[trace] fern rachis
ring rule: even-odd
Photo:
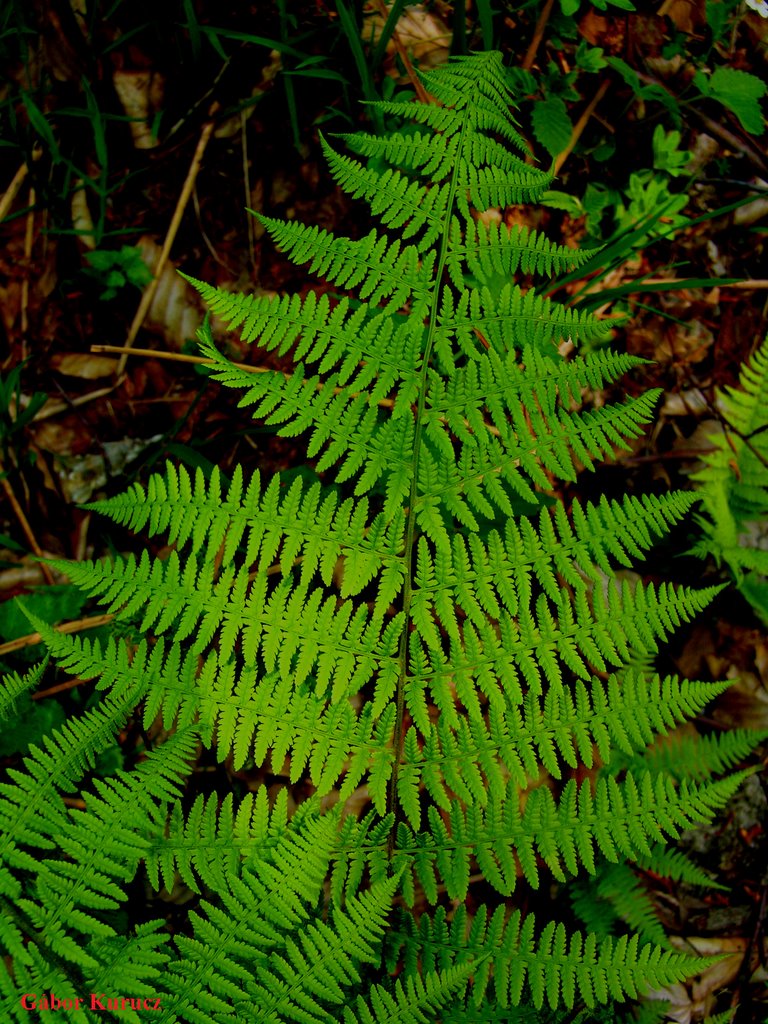
[[[687,513],[692,499],[682,494],[550,507],[541,496],[641,433],[652,414],[654,394],[595,409],[581,409],[583,391],[617,379],[640,361],[601,349],[567,362],[557,355],[560,340],[605,337],[607,325],[510,281],[514,273],[547,274],[578,264],[582,256],[523,229],[486,228],[475,212],[537,199],[550,180],[508,150],[520,145],[499,56],[491,54],[457,62],[424,76],[433,104],[380,103],[381,115],[417,122],[416,133],[348,139],[359,160],[324,146],[336,181],[367,202],[384,227],[357,241],[263,217],[275,243],[352,296],[268,298],[236,295],[196,281],[210,309],[245,339],[292,358],[294,371],[250,374],[228,362],[204,326],[200,343],[217,379],[281,434],[305,437],[314,481],[194,475],[173,468],[93,507],[117,522],[172,542],[172,554],[66,566],[71,579],[144,637],[91,642],[35,623],[58,665],[105,690],[104,710],[72,723],[32,754],[6,791],[16,809],[46,799],[52,828],[81,836],[82,815],[68,812],[58,791],[76,787],[103,735],[138,706],[145,728],[177,731],[137,768],[85,798],[94,822],[119,821],[125,845],[93,850],[71,837],[57,860],[44,833],[23,831],[6,815],[0,857],[0,896],[19,905],[0,928],[14,973],[0,973],[6,1017],[19,1020],[18,986],[132,985],[163,994],[163,1021],[331,1021],[343,1010],[345,1022],[500,1019],[505,1009],[605,1004],[684,977],[699,967],[694,959],[633,938],[574,933],[505,905],[522,876],[534,888],[547,872],[560,880],[618,863],[652,863],[655,850],[726,803],[741,779],[677,778],[647,752],[649,742],[700,711],[722,686],[660,677],[646,666],[666,637],[718,592],[620,581],[615,568],[629,565]],[[179,878],[203,898],[173,942],[160,921],[126,935],[108,923],[90,940],[93,919],[119,906],[124,885],[142,868],[154,890]],[[200,743],[222,762],[262,773],[255,797],[197,800],[186,813],[176,799]],[[266,774],[312,784],[315,795],[290,815],[285,794],[269,807]],[[498,897],[470,915],[465,902],[476,871]],[[27,683],[14,676],[5,691],[10,702]],[[384,942],[395,901],[398,922]],[[444,899],[458,908],[449,922]]]

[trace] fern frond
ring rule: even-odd
[[[521,225],[509,225],[469,220],[464,224],[456,218],[452,224],[452,239],[446,262],[447,269],[457,287],[464,287],[464,272],[468,272],[482,285],[493,287],[502,279],[508,279],[519,271],[531,275],[543,275],[550,277],[581,265],[593,257],[598,250],[574,249],[554,243],[541,233]]]
[[[745,761],[754,750],[768,738],[768,730],[733,729],[722,733],[700,736],[683,733],[673,733],[663,741],[651,745],[642,757],[635,757],[633,767],[642,765],[652,771],[663,771],[678,779],[687,778],[701,780],[719,774]]]
[[[136,694],[129,694],[121,700],[108,700],[79,718],[70,721],[43,739],[42,747],[32,746],[23,763],[24,771],[8,770],[12,783],[0,784],[0,792],[4,799],[0,806],[0,893],[18,898],[20,885],[5,869],[35,870],[37,860],[22,848],[30,845],[40,850],[54,850],[57,837],[67,830],[67,809],[58,793],[74,791],[83,773],[93,766],[96,755],[112,741],[116,731],[136,704]]]
[[[600,865],[596,877],[588,882],[577,881],[569,888],[575,912],[588,930],[602,937],[616,933],[621,928],[628,926],[644,940],[665,948],[670,948],[670,943],[662,926],[650,893],[629,865],[625,863]]]
[[[259,215],[258,219],[267,230],[277,246],[286,252],[295,264],[308,263],[310,272],[323,277],[333,284],[356,292],[360,299],[389,312],[399,309],[407,300],[413,304],[413,315],[422,315],[426,312],[433,282],[430,264],[434,263],[434,257],[422,264],[415,246],[401,247],[399,240],[392,241],[373,230],[359,242],[335,237],[329,232],[295,222],[284,222]]]
[[[343,912],[334,909],[331,924],[321,921],[312,922],[301,933],[298,940],[288,939],[284,952],[272,954],[258,972],[258,982],[248,986],[249,999],[256,1007],[250,1011],[253,1022],[280,1020],[323,1024],[334,1019],[323,1004],[338,1007],[347,1000],[346,989],[361,984],[361,974],[357,964],[376,964],[380,958],[379,950],[397,882],[395,878],[375,883],[364,894],[348,901]]]
[[[598,778],[593,792],[589,783],[567,782],[558,802],[546,786],[531,790],[521,811],[517,787],[510,783],[503,798],[491,797],[485,808],[453,801],[445,818],[434,808],[429,808],[429,831],[423,836],[415,835],[406,825],[399,826],[397,849],[413,858],[414,871],[429,901],[436,902],[438,876],[451,899],[465,899],[470,872],[470,858],[475,858],[487,882],[506,896],[514,891],[519,866],[530,886],[539,885],[539,857],[560,882],[577,872],[581,864],[593,874],[598,853],[612,862],[650,852],[650,843],[678,836],[681,830],[707,818],[726,803],[747,773],[740,773],[723,780],[698,785],[684,781],[677,789],[668,777],[647,772],[636,780],[629,772],[621,783],[612,778]]]
[[[196,743],[194,732],[172,737],[132,772],[121,772],[109,780],[93,780],[98,795],[86,797],[86,811],[73,813],[67,830],[59,839],[60,850],[68,859],[46,857],[39,862],[32,897],[20,900],[18,905],[25,911],[34,929],[34,941],[76,964],[91,968],[96,965],[82,941],[82,934],[104,937],[114,935],[114,929],[92,914],[117,908],[125,898],[123,886],[134,877],[140,861],[147,854],[146,822],[158,818],[158,809],[177,795],[180,780],[188,773],[190,756]]]
[[[287,825],[287,791],[281,790],[272,811],[268,807],[266,789],[262,787],[255,793],[246,794],[235,809],[231,792],[220,802],[214,794],[198,797],[185,817],[179,803],[174,804],[166,830],[149,840],[144,856],[148,876],[155,889],[165,888],[172,891],[176,873],[193,892],[201,892],[203,887],[215,891],[225,890],[227,878],[239,876],[242,866],[254,860],[263,859],[274,850]]]
[[[261,1020],[302,1024],[528,1020],[537,1024],[625,1020],[615,1003],[677,981],[708,963],[667,950],[631,864],[696,879],[696,869],[660,854],[662,845],[725,805],[746,773],[712,782],[712,772],[733,765],[754,737],[704,742],[701,773],[687,770],[696,753],[685,748],[681,773],[655,753],[654,741],[700,710],[725,686],[658,677],[653,658],[664,640],[720,591],[651,584],[623,572],[686,514],[693,498],[677,494],[564,506],[555,485],[628,445],[650,419],[656,392],[605,406],[590,398],[642,362],[603,350],[561,359],[561,340],[606,338],[614,324],[552,300],[535,281],[588,259],[521,227],[485,226],[484,207],[536,199],[551,181],[506,148],[526,148],[509,112],[511,95],[500,55],[487,53],[424,75],[431,103],[377,103],[378,111],[410,123],[386,139],[358,137],[352,158],[323,145],[339,187],[366,200],[379,223],[361,240],[262,217],[273,242],[346,295],[244,296],[192,281],[219,320],[291,367],[250,372],[219,353],[208,323],[199,334],[214,379],[241,392],[240,403],[282,436],[303,436],[313,481],[173,471],[90,507],[173,547],[167,557],[118,555],[111,562],[52,563],[132,630],[101,640],[37,628],[61,669],[95,683],[103,703],[43,742],[10,777],[0,817],[0,940],[13,959],[12,975],[0,969],[0,997],[19,1020],[17,990],[75,992],[70,975],[97,992],[111,988],[162,993],[164,1020],[204,1024]],[[637,934],[615,940],[536,923],[504,905],[469,916],[467,896],[476,873],[501,895],[547,876],[566,881],[584,870]],[[93,784],[84,813],[68,811],[62,793],[78,793],[97,753],[133,712],[165,743],[130,771]],[[131,933],[121,917],[127,886],[143,860],[151,887],[184,885],[200,899],[172,929],[153,922]],[[242,781],[246,796],[178,792],[197,738]],[[745,430],[763,371],[760,356],[732,418]],[[385,940],[394,899],[401,903],[402,939]],[[426,904],[450,901],[454,919],[419,912]],[[740,508],[757,508],[756,483],[745,479]],[[8,702],[30,682],[12,676],[0,694]],[[289,814],[288,788],[311,797]],[[720,477],[718,496],[738,521]],[[749,554],[739,564],[759,569],[761,558]],[[637,931],[661,941],[640,946]]]
[[[273,852],[272,862],[258,861],[240,876],[228,878],[228,892],[220,894],[223,907],[205,900],[200,903],[201,913],[192,913],[193,937],[178,935],[175,940],[180,956],[169,965],[169,987],[173,992],[165,1009],[167,1016],[201,1024],[231,1018],[233,1005],[236,1009],[243,1001],[244,987],[253,978],[255,971],[286,949],[292,932],[304,927],[309,917],[308,905],[316,902],[327,870],[335,832],[334,814],[308,820],[303,829],[287,831]]]
[[[498,1012],[519,1005],[525,995],[537,1010],[545,1005],[573,1007],[577,1000],[591,1008],[610,999],[621,1000],[681,979],[711,962],[639,942],[638,937],[614,939],[576,932],[568,936],[563,926],[550,923],[537,936],[535,916],[515,911],[505,920],[505,909],[499,906],[489,918],[486,906],[480,906],[470,926],[464,908],[460,908],[449,925],[442,908],[432,915],[422,914],[418,927],[400,935],[406,976],[413,970],[416,956],[423,958],[424,970],[447,970],[455,963],[476,962],[468,1006],[480,1006],[487,993],[492,995]]]
[[[703,468],[692,476],[698,484],[706,515],[705,525],[706,539],[696,550],[698,554],[710,551],[719,559],[724,559],[738,576],[745,570],[753,570],[763,575],[768,574],[768,559],[765,552],[745,541],[743,536],[749,523],[764,521],[768,513],[768,338],[742,368],[738,388],[726,388],[717,395],[723,415],[723,431],[709,438],[715,449],[702,455]]]
[[[697,866],[682,851],[656,844],[652,849],[650,855],[637,857],[637,865],[642,869],[675,881],[682,881],[688,884],[708,888],[722,889],[726,888],[713,880],[710,875]]]
[[[405,982],[397,981],[392,992],[378,985],[372,985],[366,1001],[358,995],[355,1010],[344,1007],[344,1024],[422,1024],[426,1021],[436,1019],[435,1015],[457,992],[465,987],[468,976],[474,965],[452,966],[441,974],[430,973],[423,978],[418,975],[408,977]]]
[[[342,597],[355,595],[376,579],[381,609],[388,607],[399,594],[405,573],[401,557],[404,523],[402,515],[387,523],[383,515],[370,516],[367,499],[341,501],[335,491],[324,491],[318,483],[306,487],[299,478],[284,490],[277,475],[263,488],[258,470],[246,485],[240,465],[235,470],[228,488],[223,486],[217,466],[207,482],[198,468],[193,482],[185,468],[168,465],[164,475],[152,474],[145,488],[137,483],[120,496],[93,503],[87,506],[136,531],[143,530],[150,535],[161,533],[180,548],[188,545],[193,555],[205,550],[215,554],[223,544],[222,563],[229,565],[241,554],[244,566],[259,564],[267,568],[276,563],[286,574],[298,563],[301,582],[306,584],[316,573],[325,585],[330,585],[339,559],[343,559]]]
[[[36,947],[31,946],[27,958],[18,957],[13,960],[13,975],[9,974],[7,958],[0,968],[0,1011],[4,1020],[13,1021],[19,1024],[30,1024],[30,1009],[25,1009],[19,995],[25,993],[55,993],[59,999],[71,1000],[71,1006],[76,1005],[74,999],[82,993],[80,987],[73,982],[72,975],[60,961],[43,955]],[[76,1024],[93,1024],[83,1009],[66,1014]],[[1,924],[4,915],[0,915]]]
[[[15,672],[4,674],[0,683],[0,721],[8,718],[14,713],[16,700],[25,693],[39,685],[48,664],[47,658],[32,666],[22,676]]]
[[[486,718],[475,714],[451,724],[446,716],[429,725],[422,743],[418,728],[411,727],[405,733],[404,756],[398,775],[398,795],[411,824],[418,828],[421,812],[419,794],[422,784],[438,806],[448,810],[453,796],[485,807],[489,795],[502,796],[509,776],[522,788],[538,778],[542,765],[555,778],[562,778],[564,765],[574,769],[580,763],[592,768],[595,750],[604,763],[616,760],[614,752],[635,753],[643,750],[652,739],[699,712],[729,684],[700,683],[623,671],[604,682],[595,677],[588,684],[577,680],[573,690],[552,687],[541,697],[529,690],[519,708],[492,701]]]
[[[146,1019],[148,1008],[164,1008],[168,999],[166,970],[171,957],[168,945],[169,934],[160,930],[166,925],[162,919],[137,925],[134,931],[127,936],[111,936],[89,943],[88,951],[98,966],[84,974],[88,992],[96,994],[100,1006],[108,1007],[109,995],[121,993],[113,1002],[116,1019],[139,1024]],[[103,1011],[97,1007],[89,1019],[98,1020]],[[121,994],[128,992],[132,995],[126,997]]]

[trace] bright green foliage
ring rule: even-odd
[[[722,432],[710,437],[713,449],[702,456],[703,468],[693,476],[699,485],[705,516],[700,520],[705,536],[694,550],[699,555],[713,554],[718,561],[724,561],[732,571],[741,590],[764,621],[768,621],[768,556],[765,533],[765,523],[768,516],[768,339],[742,368],[738,387],[718,392],[718,400],[722,414]]]
[[[745,71],[730,67],[718,67],[708,79],[701,71],[694,76],[694,83],[701,91],[704,96],[712,97],[734,113],[745,131],[755,135],[761,135],[766,127],[760,101],[768,91],[768,87],[762,79]]]
[[[131,630],[103,641],[68,635],[34,623],[62,671],[95,681],[103,703],[44,740],[6,786],[0,843],[0,897],[8,911],[0,936],[15,973],[0,975],[6,1020],[26,1020],[13,993],[77,984],[163,993],[161,1020],[207,1024],[249,1021],[366,1024],[553,1019],[558,1007],[587,1007],[594,1020],[623,1018],[611,1004],[686,977],[705,963],[634,936],[576,932],[523,914],[506,900],[522,878],[535,887],[659,856],[659,847],[727,803],[743,776],[712,779],[755,744],[747,736],[705,746],[707,771],[678,773],[650,745],[702,710],[725,686],[658,676],[652,663],[661,643],[719,592],[645,583],[624,573],[691,508],[684,493],[564,504],[557,488],[643,433],[656,395],[591,406],[588,397],[643,362],[602,348],[568,361],[559,355],[561,341],[608,338],[611,324],[543,297],[549,278],[586,259],[530,231],[478,217],[488,207],[536,201],[550,182],[508,149],[525,149],[509,115],[509,94],[498,54],[462,60],[423,76],[432,104],[380,103],[381,113],[417,122],[416,133],[348,139],[360,160],[325,149],[336,180],[348,193],[365,199],[381,225],[356,241],[298,224],[261,219],[277,244],[339,290],[276,299],[238,295],[197,283],[211,310],[242,337],[291,361],[291,371],[246,372],[219,353],[207,326],[200,335],[215,377],[282,435],[302,437],[316,480],[195,474],[173,468],[92,507],[116,522],[173,545],[171,555],[59,566]],[[171,939],[156,921],[124,936],[115,913],[142,864],[149,889],[187,887],[201,899]],[[151,754],[107,783],[82,781],[96,753],[135,711],[148,734],[171,735]],[[198,744],[255,781],[255,793],[179,799]],[[291,815],[286,790],[269,806],[266,775],[316,792]],[[483,877],[489,905],[465,904],[476,875]],[[660,939],[643,912],[625,915],[645,936]],[[86,812],[68,810],[61,794],[83,791]],[[35,679],[12,678],[6,684],[7,703]]]
[[[141,252],[137,247],[125,245],[118,250],[95,249],[85,254],[89,266],[84,272],[94,278],[105,288],[99,297],[103,301],[108,301],[116,296],[122,288],[129,284],[142,289],[152,280],[152,273],[143,258]]]

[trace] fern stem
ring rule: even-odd
[[[410,633],[409,626],[413,593],[413,567],[414,547],[417,539],[415,507],[417,499],[419,468],[423,431],[422,425],[426,398],[426,379],[435,336],[439,303],[439,292],[443,281],[448,251],[448,238],[459,167],[457,160],[452,172],[435,276],[428,330],[420,376],[414,436],[413,469],[408,502],[408,512],[404,552],[404,561],[406,568],[403,592],[404,623],[399,646],[398,659],[400,667],[396,695],[396,713],[393,736],[394,762],[387,795],[387,813],[395,814],[395,826],[398,819],[399,806],[397,798],[397,787],[399,768],[402,759],[404,738],[405,684],[408,671],[408,644]],[[388,853],[390,857],[394,854],[396,827],[392,828],[388,843]],[[466,118],[460,133],[462,142],[466,128]]]

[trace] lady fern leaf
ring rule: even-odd
[[[190,279],[222,324],[281,358],[281,368],[252,373],[221,354],[207,325],[199,333],[213,376],[280,435],[302,438],[314,480],[194,474],[173,467],[90,507],[118,523],[173,545],[164,560],[149,554],[58,566],[132,632],[85,640],[36,624],[49,651],[64,671],[94,681],[103,703],[35,750],[5,790],[11,811],[0,813],[0,895],[17,906],[0,938],[16,965],[0,982],[12,1020],[14,986],[66,985],[66,971],[88,985],[157,985],[166,1024],[255,1020],[379,1024],[385,1021],[544,1020],[542,1008],[607,1005],[684,978],[703,962],[633,937],[573,933],[510,908],[506,901],[523,878],[532,886],[605,870],[604,863],[651,863],[660,846],[724,806],[744,775],[712,779],[750,749],[748,737],[705,744],[707,772],[676,774],[649,744],[699,712],[725,685],[663,678],[652,669],[658,646],[719,593],[633,580],[622,573],[687,514],[692,498],[679,494],[564,504],[558,486],[638,438],[653,415],[654,393],[596,407],[587,398],[643,362],[602,348],[565,360],[561,342],[608,339],[613,323],[558,303],[535,282],[589,258],[531,231],[481,216],[490,206],[536,201],[551,181],[508,148],[526,149],[509,114],[510,93],[498,53],[458,60],[423,76],[430,103],[380,103],[381,114],[416,123],[415,131],[322,142],[338,186],[367,202],[378,225],[357,241],[304,225],[260,218],[274,244],[338,290],[281,298],[245,296]],[[69,815],[58,791],[78,789],[98,747],[136,709],[148,733],[177,732],[131,772],[96,787],[83,812]],[[108,917],[142,861],[150,890],[185,886],[201,900],[171,940],[157,924],[121,935]],[[257,792],[177,800],[191,750],[198,742]],[[291,814],[286,790],[298,782],[314,796]],[[1,699],[10,701],[38,677],[8,679]],[[491,905],[465,902],[479,875]],[[99,936],[78,951],[72,945],[92,920]],[[642,906],[632,919],[648,935],[658,937]],[[63,883],[74,883],[66,910]],[[457,908],[449,925],[444,900]]]

